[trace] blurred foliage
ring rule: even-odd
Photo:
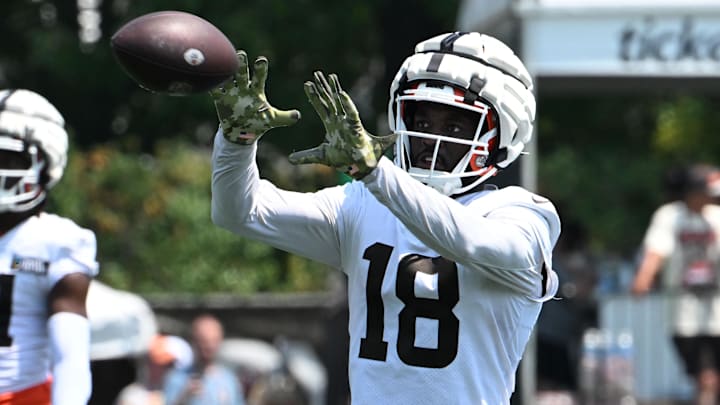
[[[593,95],[541,99],[539,119],[539,189],[558,205],[562,220],[567,223],[582,224],[590,238],[591,248],[597,251],[632,256],[637,250],[652,212],[674,192],[666,188],[665,177],[668,171],[680,165],[695,162],[705,162],[720,164],[720,121],[713,112],[720,106],[718,100],[709,95],[689,96],[680,92],[664,94],[649,92],[643,96]]]
[[[61,186],[52,191],[51,210],[59,212],[96,231],[98,237],[99,259],[102,264],[101,278],[116,287],[143,292],[179,290],[190,292],[218,291],[248,293],[259,291],[304,291],[324,288],[328,269],[307,260],[296,258],[263,244],[240,238],[212,225],[209,220],[210,206],[210,173],[209,150],[180,143],[161,142],[155,155],[126,153],[107,145],[95,146],[85,153],[73,153]],[[320,166],[307,166],[295,172],[288,172],[285,165],[267,163],[265,174],[279,184],[291,183],[301,187],[321,187],[335,182],[335,173]],[[270,147],[262,147],[260,160],[282,162]]]
[[[659,105],[657,117],[657,125],[653,142],[653,148],[663,158],[673,160],[698,161],[720,163],[720,118],[716,113],[719,104],[716,100],[704,99],[696,97],[682,96],[674,100],[664,102]]]
[[[147,12],[172,9],[192,12],[216,24],[238,48],[247,50],[251,58],[264,54],[271,61],[267,90],[270,101],[280,109],[299,108],[304,119],[293,128],[279,129],[262,139],[260,164],[263,175],[290,189],[307,191],[339,182],[334,174],[323,167],[291,167],[284,156],[290,151],[315,146],[322,138],[322,127],[305,98],[301,85],[318,69],[339,74],[345,88],[350,91],[369,130],[379,132],[386,130],[385,116],[389,85],[398,66],[419,40],[453,29],[460,0],[439,2],[434,0],[363,1],[341,0],[248,0],[243,2],[187,0],[110,0],[100,1],[3,0],[0,51],[0,87],[27,87],[47,96],[64,113],[73,142],[70,165],[62,182],[52,193],[51,209],[97,231],[102,269],[101,278],[113,285],[139,291],[231,291],[306,290],[323,288],[327,269],[260,244],[238,238],[211,225],[209,218],[209,146],[218,123],[209,96],[171,97],[148,93],[134,84],[114,61],[108,38],[124,23]],[[637,248],[652,210],[667,197],[661,181],[666,170],[678,163],[702,160],[716,163],[720,154],[719,119],[715,115],[718,101],[707,95],[660,94],[647,92],[636,96],[598,95],[539,96],[539,191],[556,201],[564,222],[579,224],[587,229],[593,250],[631,255]],[[78,4],[100,4],[102,37],[96,44],[81,44],[78,38]]]

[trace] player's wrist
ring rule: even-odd
[[[378,178],[379,173],[382,169],[382,168],[386,163],[390,163],[391,166],[395,166],[390,162],[383,162],[383,161],[384,155],[377,158],[377,163],[360,178],[355,179],[360,180],[367,184],[368,183],[373,181]]]
[[[260,137],[254,133],[242,131],[231,131],[227,132],[223,131],[223,135],[227,141],[235,144],[248,146],[254,144]]]
[[[347,166],[342,172],[347,175],[357,180],[361,180],[374,170],[375,166],[369,167],[371,166],[360,166],[354,163]]]

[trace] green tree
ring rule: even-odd
[[[324,289],[328,269],[321,265],[280,252],[264,244],[240,238],[211,224],[209,187],[210,167],[207,150],[183,143],[163,142],[156,155],[127,153],[105,146],[97,146],[86,153],[74,152],[63,180],[52,194],[51,209],[68,216],[96,231],[98,236],[99,258],[102,268],[101,279],[115,286],[140,292],[181,291],[198,293],[207,292],[307,291]],[[335,173],[318,166],[310,166],[289,176],[272,170],[280,167],[268,163],[268,174],[279,183],[292,182],[309,187],[308,181],[323,181],[327,185],[334,181]],[[260,159],[277,161],[277,152],[265,146]]]
[[[642,96],[620,97],[616,95],[560,97],[540,99],[539,142],[540,151],[539,178],[541,190],[559,205],[563,219],[583,224],[590,234],[592,247],[599,252],[612,252],[629,256],[637,251],[651,214],[658,205],[666,201],[668,197],[663,180],[668,170],[678,165],[703,161],[720,165],[720,139],[716,135],[720,129],[720,121],[713,113],[717,108],[717,100],[707,96],[690,97],[679,93],[657,94],[652,93]]]

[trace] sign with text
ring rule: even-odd
[[[604,14],[599,16],[557,14],[525,19],[523,26],[523,57],[530,70],[536,75],[555,76],[627,76],[707,77],[720,76],[720,16],[692,16],[652,15],[621,17]]]

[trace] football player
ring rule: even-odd
[[[555,296],[558,278],[551,269],[552,252],[561,228],[555,208],[547,199],[514,185],[501,189],[485,184],[495,173],[514,162],[532,136],[535,108],[532,80],[526,68],[510,48],[495,38],[477,33],[452,32],[419,43],[400,68],[391,85],[388,112],[392,135],[377,137],[365,131],[351,98],[343,91],[336,76],[318,72],[305,86],[306,94],[326,128],[325,141],[318,147],[289,155],[293,164],[320,163],[332,166],[356,179],[350,183],[307,194],[283,190],[260,178],[255,161],[257,139],[270,128],[292,124],[300,118],[297,111],[280,111],[268,104],[264,92],[268,63],[264,57],[256,58],[251,78],[245,52],[238,52],[241,68],[232,84],[212,91],[221,125],[213,147],[212,220],[221,227],[340,269],[348,276],[350,350],[349,372],[352,403],[361,404],[508,404],[515,385],[514,375],[544,301]],[[383,155],[390,145],[395,145],[394,162]]]
[[[90,231],[82,228],[70,220],[43,211],[48,192],[62,177],[67,158],[68,140],[63,118],[56,108],[42,96],[29,90],[0,90],[0,405],[78,405],[87,403],[91,390],[91,381],[89,357],[90,329],[86,313],[85,300],[90,281],[97,272],[95,235]]]

